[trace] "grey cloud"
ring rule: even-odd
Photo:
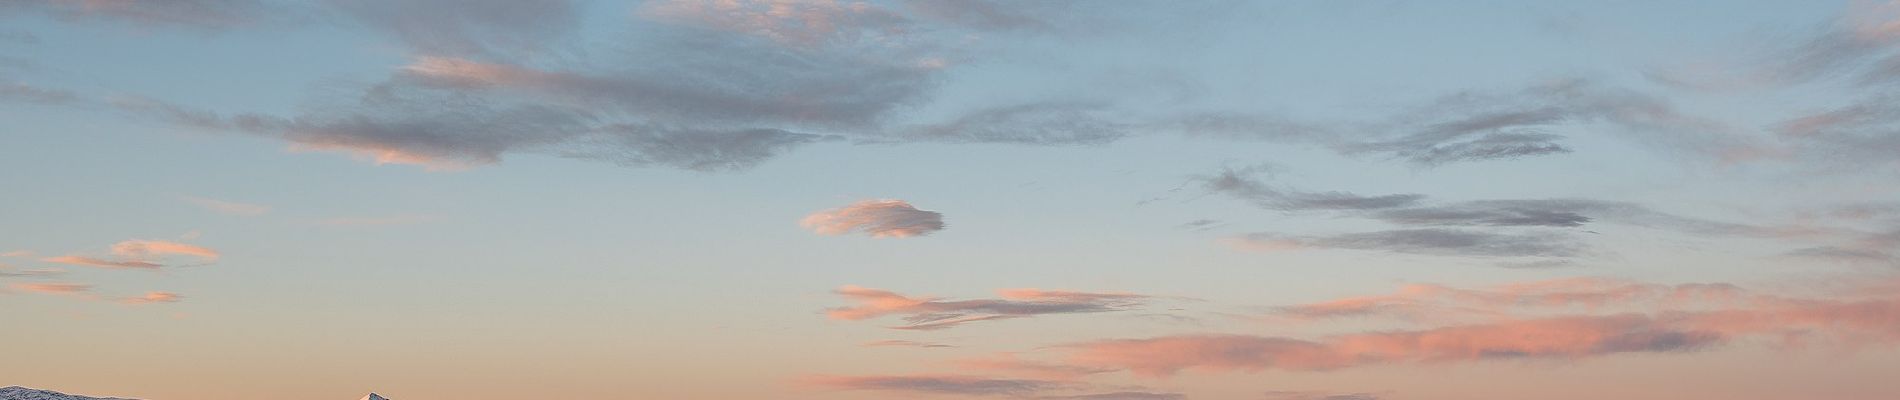
[[[1426,147],[1421,150],[1409,150],[1398,153],[1400,156],[1408,159],[1415,163],[1432,166],[1458,162],[1506,159],[1563,153],[1570,153],[1571,149],[1556,142],[1564,137],[1558,135],[1534,133],[1490,133],[1471,141],[1459,142]]]
[[[1223,112],[1206,112],[1183,115],[1158,125],[1177,130],[1188,136],[1209,137],[1234,140],[1263,140],[1294,143],[1313,143],[1336,144],[1347,136],[1340,127],[1294,120],[1283,116],[1266,114],[1227,111]]]
[[[1565,153],[1571,150],[1557,142],[1563,138],[1543,131],[1560,125],[1605,124],[1608,131],[1660,148],[1688,151],[1724,161],[1760,152],[1759,145],[1737,131],[1716,121],[1685,114],[1661,98],[1621,88],[1607,87],[1588,80],[1565,80],[1531,86],[1514,92],[1498,93],[1467,92],[1440,98],[1425,106],[1385,124],[1399,136],[1340,145],[1341,151],[1349,154],[1372,153],[1387,154],[1416,164],[1429,166],[1452,162],[1485,160]]]
[[[66,271],[58,269],[14,269],[5,265],[0,265],[0,278],[25,277],[42,277],[63,275]]]
[[[1636,203],[1586,199],[1524,199],[1478,200],[1432,204],[1425,203],[1427,196],[1420,194],[1361,195],[1347,192],[1307,192],[1275,187],[1255,177],[1270,166],[1256,166],[1247,168],[1224,168],[1214,175],[1196,178],[1208,191],[1247,201],[1265,209],[1281,211],[1332,210],[1346,216],[1362,217],[1400,225],[1413,226],[1578,227],[1598,221],[1692,233],[1776,238],[1818,233],[1797,229],[1724,222],[1657,211]]]
[[[1900,262],[1900,258],[1896,258],[1892,253],[1871,249],[1834,246],[1819,246],[1799,249],[1788,252],[1787,255],[1791,256],[1827,260],[1853,264],[1867,263],[1872,264],[1893,264]]]
[[[900,138],[909,140],[981,143],[1004,143],[1042,145],[1081,145],[1104,144],[1118,140],[1130,134],[1131,125],[1111,120],[1106,114],[1111,111],[1103,105],[1071,103],[1029,103],[976,110],[940,123],[914,126],[900,132]]]
[[[394,37],[422,54],[470,57],[495,57],[530,54],[544,50],[561,37],[579,26],[579,15],[574,2],[565,0],[518,1],[512,0],[415,0],[395,1],[373,0],[324,0],[327,5],[352,18],[361,25]]]
[[[1784,121],[1775,128],[1781,138],[1813,159],[1859,168],[1869,163],[1889,163],[1900,159],[1900,99],[1891,95],[1863,99],[1858,103]]]
[[[483,98],[427,92],[385,90],[360,99],[359,104],[322,113],[290,118],[251,114],[228,116],[148,99],[119,99],[113,106],[135,114],[195,128],[236,131],[281,138],[306,149],[351,152],[387,163],[408,163],[444,167],[461,167],[498,163],[507,153],[544,152],[580,158],[606,160],[630,166],[661,166],[700,171],[726,171],[747,169],[793,148],[837,138],[773,129],[708,129],[645,125],[600,125],[597,115],[583,110],[534,104],[499,104]]]
[[[906,4],[920,16],[954,24],[986,30],[1044,30],[1052,28],[1041,12],[1054,11],[1065,11],[1073,3],[1068,1],[1052,1],[1004,4],[1000,2],[985,0],[917,0]]]
[[[1199,231],[1203,231],[1215,228],[1225,224],[1221,221],[1209,219],[1201,219],[1197,220],[1191,221],[1177,225],[1178,228]]]
[[[1886,231],[1863,234],[1844,244],[1820,246],[1797,249],[1786,253],[1787,256],[1833,261],[1852,264],[1864,264],[1900,266],[1900,238],[1900,228]]]
[[[1148,296],[1122,293],[1095,293],[1033,290],[1029,289],[1002,291],[1004,299],[947,300],[932,298],[909,297],[885,290],[849,286],[834,291],[839,295],[860,302],[857,306],[833,308],[825,311],[829,318],[843,320],[862,320],[891,315],[901,315],[906,324],[891,328],[906,330],[940,330],[974,322],[1033,317],[1044,315],[1100,313],[1136,310],[1152,299]]]
[[[1403,225],[1476,226],[1534,226],[1575,227],[1590,222],[1591,218],[1577,213],[1577,207],[1559,202],[1528,200],[1504,200],[1500,201],[1475,201],[1443,206],[1436,206],[1383,210],[1371,215],[1377,219]]]
[[[24,31],[0,30],[0,42],[10,42],[16,44],[27,44],[25,45],[38,44],[41,39],[36,35],[30,32]],[[1,9],[5,6],[0,6]]]
[[[1373,210],[1411,206],[1426,197],[1418,194],[1396,194],[1372,196],[1363,196],[1348,192],[1303,192],[1276,188],[1252,177],[1261,170],[1257,167],[1239,169],[1227,168],[1212,176],[1197,178],[1206,190],[1249,202],[1266,209],[1286,211],[1339,210]]]
[[[81,100],[80,96],[72,92],[63,90],[47,88],[21,83],[14,83],[0,82],[0,101],[13,101],[37,104],[54,105],[63,105],[75,103]]]
[[[1566,236],[1544,233],[1509,234],[1450,229],[1406,229],[1320,236],[1290,236],[1272,233],[1254,233],[1239,237],[1241,244],[1280,247],[1284,246],[1362,250],[1414,254],[1495,257],[1570,257],[1580,255],[1585,247]]]
[[[484,3],[445,15],[422,17],[416,34],[437,35],[429,26],[450,25],[443,35],[412,39],[423,54],[455,54],[472,58],[424,56],[384,82],[367,88],[360,97],[328,100],[276,128],[293,143],[328,150],[417,157],[463,165],[489,164],[513,152],[547,152],[637,166],[661,166],[706,171],[746,170],[792,148],[838,137],[825,132],[873,130],[890,110],[919,100],[930,85],[931,69],[895,61],[903,50],[889,50],[886,59],[870,55],[887,50],[828,46],[792,48],[740,33],[664,24],[648,26],[632,39],[596,53],[602,63],[566,62],[568,68],[537,68],[479,60],[487,55],[510,53],[511,39],[530,44],[557,34],[544,25],[559,25],[572,5],[505,2],[509,5]],[[337,4],[378,23],[398,23],[427,10],[375,2],[341,1]]]
[[[617,126],[607,130],[608,133],[594,137],[595,144],[573,155],[585,158],[603,158],[629,165],[661,165],[697,171],[730,171],[747,169],[790,149],[821,141],[837,139],[837,137],[793,132],[767,128],[724,131],[643,126]]]
[[[282,16],[275,6],[259,0],[182,0],[148,1],[27,1],[0,1],[0,18],[11,14],[30,13],[43,14],[70,21],[105,20],[123,21],[148,26],[182,27],[212,30],[221,30],[239,27],[260,25],[263,21]]]
[[[1636,203],[1586,199],[1560,199],[1543,199],[1476,200],[1410,208],[1377,211],[1366,215],[1371,218],[1402,225],[1441,226],[1521,226],[1576,227],[1593,222],[1608,222],[1626,225],[1701,234],[1776,238],[1814,233],[1796,229],[1725,222],[1661,212]]]

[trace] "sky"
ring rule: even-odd
[[[1900,1],[1332,1],[330,0],[0,0],[0,289],[0,384],[147,400],[352,399],[373,391],[393,399],[613,398],[618,399],[1439,400],[1490,399],[1883,400],[1900,391],[1900,158]]]

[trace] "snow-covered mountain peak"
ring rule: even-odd
[[[130,399],[110,398],[102,398],[72,395],[52,391],[35,389],[16,386],[8,386],[10,387],[0,388],[0,400],[128,400]]]

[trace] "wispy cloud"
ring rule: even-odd
[[[214,249],[201,246],[161,240],[135,240],[123,241],[112,245],[110,249],[113,259],[82,255],[71,255],[48,257],[40,259],[47,262],[95,267],[121,269],[142,269],[155,270],[162,267],[173,266],[202,265],[216,263],[222,255]]]
[[[162,267],[163,265],[151,262],[138,260],[110,260],[78,255],[68,255],[43,258],[42,261],[56,263],[95,267],[110,268],[155,269]]]
[[[1311,391],[1271,391],[1265,393],[1263,400],[1379,400],[1386,397],[1373,393],[1338,393]]]
[[[1070,383],[1038,380],[993,378],[962,375],[872,375],[868,376],[820,376],[807,378],[802,382],[816,387],[842,390],[859,390],[901,393],[976,396],[1027,396],[1046,391],[1071,387]]]
[[[82,300],[91,301],[109,301],[129,305],[139,305],[163,303],[175,303],[183,300],[183,296],[173,292],[153,291],[137,297],[114,298],[93,294],[94,286],[89,284],[67,283],[14,283],[6,287],[16,290],[34,293],[68,296]]]
[[[15,283],[8,286],[15,289],[24,291],[49,294],[77,294],[87,292],[91,290],[93,286],[86,284],[64,283]]]
[[[861,344],[865,347],[904,347],[927,348],[954,348],[958,346],[938,343],[913,341],[909,340],[880,340]]]
[[[208,210],[224,214],[242,216],[257,216],[265,214],[271,211],[271,207],[262,205],[234,202],[193,196],[180,196],[182,200]]]
[[[1584,253],[1585,245],[1567,236],[1551,233],[1497,233],[1452,229],[1407,229],[1319,236],[1296,236],[1271,233],[1254,233],[1229,238],[1229,243],[1241,249],[1264,251],[1281,251],[1305,249],[1343,249],[1431,255],[1499,257],[1573,257]]]
[[[368,217],[338,217],[319,219],[312,222],[319,226],[342,227],[358,227],[404,225],[417,224],[432,221],[437,219],[431,216],[411,215],[398,215],[394,216]]]
[[[66,271],[62,269],[47,268],[35,269],[17,269],[0,263],[0,278],[19,277],[45,277],[63,275]]]
[[[972,322],[1029,317],[1042,315],[1110,312],[1131,310],[1143,305],[1152,297],[1137,294],[1046,291],[1031,289],[1008,289],[1000,291],[1003,299],[948,300],[926,297],[908,297],[891,291],[853,286],[846,286],[835,290],[836,294],[858,302],[856,306],[833,308],[826,311],[828,318],[839,320],[864,320],[890,315],[901,315],[906,324],[891,328],[910,330],[928,330],[945,329]]]
[[[153,291],[138,297],[123,298],[118,301],[122,303],[136,305],[143,304],[166,303],[175,303],[183,300],[183,296],[176,293],[160,291]]]
[[[800,220],[802,225],[820,234],[837,235],[860,233],[874,237],[910,237],[930,234],[945,228],[941,213],[918,209],[904,200],[865,200],[844,207],[816,212]]]
[[[255,0],[179,0],[157,1],[123,0],[53,0],[38,1],[8,2],[0,5],[0,15],[22,11],[43,13],[67,20],[104,20],[129,22],[143,26],[178,27],[216,31],[245,26],[255,26],[266,20],[282,17],[269,3]]]
[[[1390,363],[1439,363],[1510,359],[1579,360],[1623,353],[1663,353],[1697,351],[1751,338],[1790,345],[1836,344],[1848,346],[1900,342],[1891,316],[1900,311],[1900,300],[1883,291],[1848,291],[1841,298],[1797,298],[1753,294],[1726,284],[1658,285],[1581,280],[1528,283],[1491,290],[1449,291],[1436,288],[1414,289],[1399,295],[1318,303],[1280,310],[1298,315],[1332,316],[1395,312],[1410,300],[1430,298],[1448,299],[1499,313],[1481,322],[1405,330],[1383,330],[1306,339],[1293,337],[1222,334],[1175,335],[1140,339],[1115,339],[1077,343],[1064,347],[1074,365],[1123,369],[1142,375],[1163,376],[1186,370],[1229,371],[1289,370],[1329,370]],[[1626,305],[1654,301],[1652,308],[1594,314],[1525,315],[1512,311],[1517,306]]]
[[[1289,212],[1321,210],[1366,210],[1395,208],[1413,205],[1427,196],[1417,194],[1394,194],[1367,196],[1346,192],[1306,192],[1273,187],[1253,177],[1270,169],[1264,165],[1239,169],[1227,168],[1211,176],[1197,178],[1208,192],[1225,195],[1252,203],[1262,208]]]

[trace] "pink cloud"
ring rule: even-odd
[[[1447,298],[1493,312],[1493,321],[1421,329],[1380,331],[1328,336],[1315,339],[1229,334],[1178,335],[1139,339],[1100,340],[1063,346],[1072,365],[1122,369],[1144,376],[1165,376],[1184,371],[1328,370],[1378,364],[1467,362],[1498,359],[1536,359],[1577,360],[1614,354],[1692,351],[1753,338],[1781,344],[1831,343],[1849,346],[1900,343],[1900,300],[1889,291],[1876,298],[1839,300],[1787,298],[1750,293],[1727,284],[1656,285],[1593,279],[1575,279],[1504,285],[1488,290],[1461,290],[1435,286],[1413,286],[1389,296],[1346,299],[1301,306],[1298,311],[1309,315],[1332,316],[1384,311],[1370,306],[1430,298]],[[1641,303],[1652,311],[1531,317],[1517,317],[1512,308],[1524,306],[1566,306],[1605,307]]]
[[[66,283],[18,283],[10,285],[10,287],[20,290],[39,293],[56,294],[77,294],[86,292],[91,290],[93,285]]]
[[[924,235],[944,229],[945,225],[940,213],[918,209],[903,200],[867,200],[839,208],[813,213],[802,220],[800,224],[820,234],[833,235],[861,233],[874,237],[910,237]]]
[[[430,172],[449,172],[466,170],[479,165],[492,164],[500,161],[499,157],[482,156],[464,159],[445,157],[392,147],[384,144],[366,140],[358,140],[334,136],[325,136],[307,135],[299,138],[288,148],[292,152],[333,152],[346,154],[380,165],[394,164],[419,166]]]
[[[1297,320],[1310,320],[1345,317],[1382,316],[1418,321],[1454,319],[1473,316],[1506,317],[1518,310],[1540,308],[1579,308],[1590,310],[1635,306],[1670,306],[1725,305],[1772,302],[1774,297],[1748,293],[1740,288],[1726,284],[1695,284],[1665,285],[1596,278],[1569,278],[1541,281],[1514,283],[1479,289],[1465,289],[1433,284],[1407,284],[1392,294],[1349,297],[1320,302],[1276,308],[1273,316]]]
[[[220,258],[220,254],[215,250],[200,246],[174,242],[154,240],[126,240],[113,245],[111,249],[114,255],[131,259],[148,259],[170,255],[181,255],[199,258],[206,262],[215,262]]]
[[[47,262],[75,265],[108,268],[137,269],[157,269],[164,265],[150,262],[134,260],[108,260],[85,256],[69,255],[44,258],[40,260]]]
[[[182,300],[183,296],[173,292],[157,291],[153,291],[138,297],[121,299],[120,302],[128,304],[174,303]]]
[[[164,260],[169,259],[188,258],[200,265],[214,263],[220,259],[220,252],[206,247],[176,242],[157,240],[135,240],[123,241],[112,245],[110,250],[114,258],[110,259],[80,255],[71,255],[41,258],[46,262],[95,267],[119,269],[156,269],[169,266]]]
[[[424,56],[401,68],[405,74],[430,84],[469,88],[500,86],[528,86],[541,85],[565,79],[562,75],[508,65],[486,63],[457,58]]]

